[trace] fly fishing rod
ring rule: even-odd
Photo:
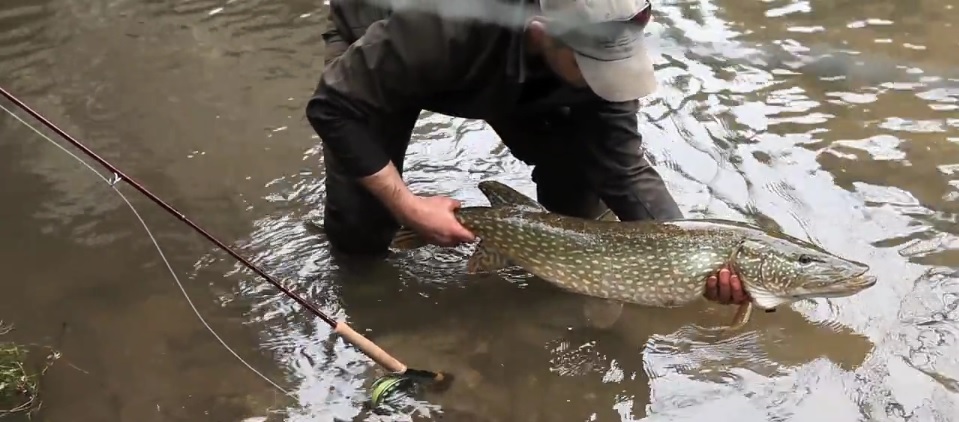
[[[419,385],[423,385],[434,391],[441,391],[448,388],[453,379],[451,374],[411,368],[395,358],[344,322],[338,321],[327,315],[312,304],[293,292],[267,273],[189,219],[184,214],[162,200],[140,184],[29,106],[0,85],[0,93],[22,110],[27,113],[113,173],[112,185],[123,179],[127,183],[166,211],[171,214],[274,286],[285,295],[295,301],[331,327],[345,341],[358,349],[381,367],[389,371],[391,375],[379,379],[372,385],[372,401],[375,406],[392,393],[402,389],[407,389]]]

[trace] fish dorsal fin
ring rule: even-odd
[[[607,209],[595,219],[598,221],[606,221],[615,222],[619,221],[616,215],[611,211],[613,210],[607,207]]]
[[[494,181],[483,181],[478,184],[478,187],[487,198],[492,207],[515,206],[521,206],[539,210],[546,210],[543,206],[533,199],[514,189],[500,182]]]

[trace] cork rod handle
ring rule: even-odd
[[[356,347],[362,352],[382,367],[394,373],[403,373],[407,370],[407,366],[389,354],[370,340],[350,327],[349,325],[343,322],[337,322],[334,332],[344,338],[344,340]]]

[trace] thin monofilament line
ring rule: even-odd
[[[85,161],[51,138],[4,106],[0,104],[1,109],[45,140],[52,144],[76,160],[109,185],[130,209],[142,226],[183,296],[197,317],[203,325],[220,343],[228,351],[246,367],[285,395],[296,398],[294,395],[260,372],[236,353],[217,333],[207,322],[201,314],[189,296],[183,285],[145,221],[133,205],[117,187],[117,183],[106,177]]]

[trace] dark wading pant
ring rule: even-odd
[[[580,132],[574,128],[564,127],[565,116],[558,110],[552,113],[532,116],[520,116],[488,122],[515,156],[522,161],[535,167],[531,177],[537,186],[537,200],[551,212],[588,218],[596,218],[606,209],[582,173],[578,171],[581,154],[577,142],[589,142],[588,139],[572,139],[568,134]],[[324,145],[323,151],[326,175],[325,183],[326,189],[324,220],[326,234],[335,252],[363,256],[378,256],[385,255],[399,225],[385,207],[357,181],[345,176],[341,166]],[[330,10],[328,30],[323,35],[326,46],[327,63],[337,57],[374,22],[388,16],[388,11],[364,2],[346,2],[333,0],[339,7]],[[385,149],[401,175],[408,143],[420,110],[409,110],[389,116],[385,121],[370,122],[370,127],[377,128]],[[665,191],[649,197],[672,198],[659,178],[654,176],[646,189]],[[672,202],[669,207],[655,207],[668,214],[658,218],[677,218],[682,215]]]

